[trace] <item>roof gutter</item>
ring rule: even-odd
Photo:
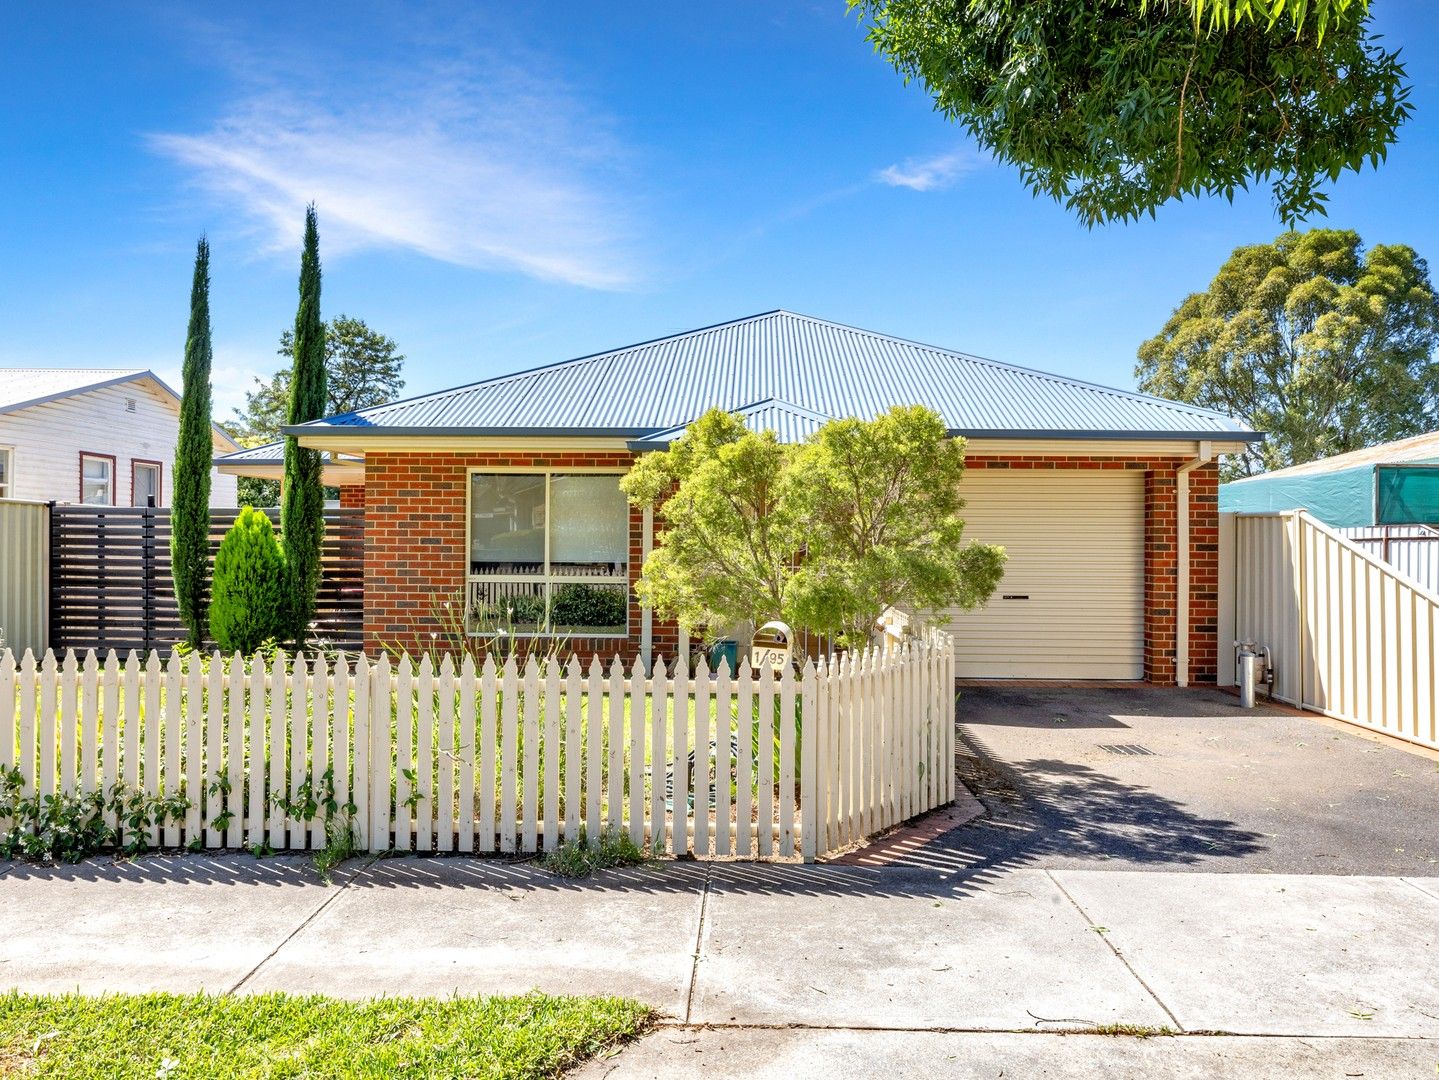
[[[1176,630],[1176,682],[1179,687],[1187,687],[1189,683],[1189,663],[1190,647],[1189,634],[1191,601],[1190,558],[1191,519],[1189,495],[1189,474],[1196,469],[1210,463],[1214,458],[1211,440],[1200,440],[1196,457],[1177,468],[1176,475],[1177,520],[1177,621]]]

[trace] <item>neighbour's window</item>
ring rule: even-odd
[[[114,458],[109,456],[81,453],[80,458],[81,469],[80,498],[82,503],[94,505],[114,505]]]
[[[0,498],[11,498],[13,486],[13,450],[8,447],[0,447]]]
[[[469,560],[468,619],[472,632],[554,633],[581,636],[624,635],[628,625],[629,508],[616,474],[472,472],[469,483]]]
[[[152,497],[156,506],[161,506],[163,466],[160,462],[132,461],[132,505],[138,507],[150,506]]]

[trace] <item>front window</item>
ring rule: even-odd
[[[107,456],[87,454],[81,453],[81,484],[80,497],[82,503],[93,505],[114,505],[114,458]]]
[[[583,636],[624,636],[628,625],[629,508],[615,474],[537,473],[471,473],[469,483],[469,615],[473,632],[500,630],[522,634],[550,633]]]
[[[12,498],[13,480],[13,450],[8,447],[0,447],[0,498]]]
[[[134,461],[132,465],[132,506],[145,507],[150,505],[161,506],[162,467],[161,463]]]

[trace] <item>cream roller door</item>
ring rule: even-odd
[[[1002,582],[985,609],[951,612],[948,629],[954,634],[958,676],[986,678],[1140,679],[1143,671],[1144,506],[1142,471],[1048,470],[986,470],[967,471],[960,487],[965,500],[965,538],[1003,545],[1009,557]]]

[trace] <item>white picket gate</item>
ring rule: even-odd
[[[21,779],[26,795],[124,790],[186,799],[184,816],[150,832],[151,844],[312,850],[326,843],[326,803],[350,817],[359,847],[370,851],[531,852],[616,829],[663,852],[812,859],[953,799],[953,669],[949,638],[937,632],[897,647],[808,661],[801,672],[698,667],[631,664],[475,661],[304,657],[128,657],[0,655],[0,767]]]

